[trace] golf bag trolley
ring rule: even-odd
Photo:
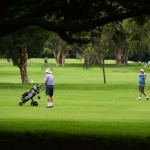
[[[33,106],[37,107],[38,106],[38,102],[32,99],[40,93],[40,92],[44,90],[44,88],[41,89],[41,84],[38,84],[36,85],[27,92],[26,92],[23,94],[22,95],[21,99],[22,101],[17,104],[20,106],[21,106],[31,99],[31,106]],[[38,99],[40,99],[40,96],[38,96]]]

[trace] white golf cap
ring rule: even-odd
[[[48,68],[44,71],[51,74],[53,72]]]
[[[140,72],[144,72],[144,70],[142,69],[140,69]]]

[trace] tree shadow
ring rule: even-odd
[[[10,132],[0,133],[0,145],[1,149],[8,150],[12,149],[19,150],[27,150],[34,149],[39,150],[47,148],[49,149],[58,150],[121,150],[149,150],[150,145],[149,140],[150,138],[142,138],[126,136],[127,137],[119,136],[102,136],[96,137],[95,135],[89,136],[66,134],[67,133],[61,134],[56,132],[50,131],[52,132],[45,132],[33,134],[29,132],[23,133],[20,132],[16,133]]]

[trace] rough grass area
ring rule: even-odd
[[[134,150],[149,149],[150,145],[150,102],[145,100],[143,96],[141,101],[136,101],[138,94],[138,77],[139,69],[144,67],[142,66],[138,66],[137,63],[131,63],[127,66],[121,67],[115,66],[114,61],[106,60],[106,74],[107,84],[103,85],[102,70],[100,67],[94,67],[88,70],[83,70],[82,63],[84,61],[67,59],[66,62],[66,67],[56,67],[53,59],[48,61],[52,63],[53,68],[52,68],[55,78],[54,109],[46,109],[45,106],[47,105],[44,91],[40,94],[41,96],[38,107],[31,107],[29,100],[24,106],[17,106],[22,94],[30,89],[36,83],[42,83],[42,87],[44,87],[43,81],[45,76],[44,70],[40,70],[44,59],[33,59],[29,60],[29,66],[28,70],[30,79],[35,83],[30,84],[22,84],[20,78],[19,69],[1,58],[0,63],[0,149],[42,149],[46,148],[51,149],[61,149],[68,150],[81,149],[112,150],[129,149]],[[150,94],[150,76],[148,73],[147,76],[146,93]],[[150,66],[145,68],[145,72],[150,73]]]

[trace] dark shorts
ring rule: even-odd
[[[46,91],[45,89],[46,95],[48,95],[52,97],[54,92],[54,86],[52,85],[46,85]]]
[[[143,83],[139,85],[139,92],[145,93],[144,92],[144,90],[145,84]]]

